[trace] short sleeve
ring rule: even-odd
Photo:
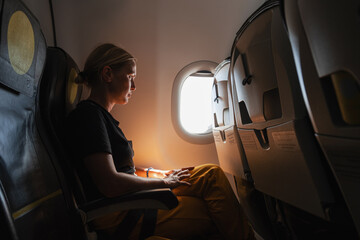
[[[78,159],[82,159],[89,155],[101,152],[112,153],[107,129],[104,117],[102,113],[96,109],[92,108],[79,108],[71,112],[66,121],[65,130],[66,128],[65,134],[66,138],[65,138],[67,147],[70,152],[70,154]]]

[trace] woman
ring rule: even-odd
[[[155,232],[156,236],[174,239],[185,239],[197,236],[209,238],[213,235],[221,235],[220,239],[253,239],[253,234],[245,219],[240,206],[222,170],[217,166],[211,164],[168,171],[164,171],[152,169],[136,169],[132,160],[133,154],[132,145],[118,126],[119,122],[114,119],[110,113],[115,104],[126,105],[135,90],[136,64],[135,58],[124,50],[112,44],[103,44],[96,48],[88,57],[83,71],[79,75],[78,81],[87,83],[91,89],[91,93],[88,99],[79,103],[76,109],[70,113],[67,119],[66,132],[68,147],[75,160],[75,164],[84,185],[85,192],[89,200],[104,197],[114,197],[134,191],[159,188],[171,188],[179,200],[179,206],[172,210],[159,210]],[[125,214],[121,212],[112,214],[97,220],[93,224],[96,230],[104,232],[112,236]],[[135,238],[138,231],[134,230],[131,237]]]

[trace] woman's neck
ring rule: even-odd
[[[96,92],[98,91],[94,91],[92,90],[90,95],[87,99],[95,102],[101,106],[109,112],[111,111],[115,104],[111,102],[107,95],[108,94],[100,93]]]

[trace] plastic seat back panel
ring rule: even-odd
[[[285,16],[300,82],[302,91],[317,139],[332,169],[356,226],[360,235],[360,210],[358,190],[360,186],[359,176],[360,172],[360,73],[360,41],[359,2],[355,0],[337,1],[329,1],[321,0],[316,2],[298,1],[285,1]]]
[[[213,132],[217,152],[220,165],[223,169],[225,171],[235,176],[238,176],[244,179],[247,177],[245,175],[248,171],[248,167],[235,123],[232,101],[232,97],[230,89],[229,72],[230,62],[226,60],[220,64],[214,76],[214,81],[212,98],[214,99],[213,104],[214,123]]]
[[[252,20],[238,37],[234,45],[232,58],[233,64],[231,69],[233,89],[237,95],[234,101],[236,123],[256,189],[299,208],[318,216],[327,219],[325,203],[333,203],[334,199],[324,168],[324,163],[321,151],[317,146],[302,97],[291,52],[291,48],[279,8],[275,7],[265,11]]]

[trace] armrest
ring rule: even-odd
[[[79,206],[79,208],[83,213],[85,218],[85,222],[89,222],[97,218],[111,213],[125,210],[136,209],[172,209],[178,205],[178,200],[171,190],[167,188],[162,189],[156,189],[139,191],[114,198],[105,198],[90,202]]]

